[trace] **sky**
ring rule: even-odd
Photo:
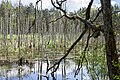
[[[71,11],[69,12],[79,10],[79,8],[83,7],[87,7],[88,3],[89,5],[90,0],[67,0],[67,6],[66,4],[67,8],[67,11]],[[43,4],[42,7],[43,5],[43,9],[48,8],[49,9],[53,7],[51,4],[51,0],[42,0]],[[38,0],[21,0],[22,4],[24,5],[28,5],[29,3],[33,3],[35,6],[35,2]],[[94,0],[93,8],[95,6],[100,6],[100,2],[99,1],[101,0]],[[120,5],[120,0],[111,0],[112,5],[116,4]],[[7,0],[10,1],[14,4],[18,3],[19,0]],[[0,0],[0,4],[1,2],[3,0]]]

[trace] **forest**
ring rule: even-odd
[[[90,1],[87,7],[82,7],[78,10],[73,12],[67,12],[66,4],[68,0],[51,0],[51,3],[54,7],[50,9],[43,9],[43,0],[38,0],[34,6],[32,2],[28,5],[23,5],[20,0],[19,0],[18,4],[14,5],[10,1],[6,0],[2,0],[0,6],[0,80],[120,80],[120,22],[120,5],[114,4],[116,5],[111,5],[111,0],[100,0],[102,6],[98,7],[91,7],[95,0],[90,0]]]

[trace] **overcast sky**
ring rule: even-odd
[[[88,4],[90,0],[67,0],[67,10],[70,11],[78,10],[80,7],[86,7]],[[47,8],[51,8],[52,7],[51,2],[51,0],[42,0],[43,2],[43,9]],[[33,3],[35,6],[35,2],[38,0],[21,0],[22,4],[24,5],[28,5],[29,3]],[[111,4],[112,2],[112,5],[116,4],[120,5],[120,0],[112,0]],[[92,6],[100,6],[100,2],[99,1],[101,0],[94,0],[94,5]],[[19,0],[7,0],[10,1],[14,4],[18,3]],[[0,0],[1,3],[2,0]]]

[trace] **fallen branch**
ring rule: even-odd
[[[79,72],[82,67],[84,59],[86,60],[88,66],[88,62],[85,55],[85,51],[87,50],[90,38],[91,38],[90,34],[90,30],[89,28],[89,33],[87,38],[87,42],[83,52],[82,53],[82,58],[81,63],[79,59],[79,62],[78,67],[76,71],[75,72],[74,78],[75,76],[76,78],[76,74],[77,76]]]
[[[82,53],[82,59],[80,60],[79,61],[78,67],[76,71],[75,72],[74,78],[75,76],[76,78],[76,74],[77,76],[79,72],[82,67],[84,59],[86,60],[87,63],[87,60],[85,54],[86,49],[87,50],[89,42],[91,36],[90,35],[90,27],[89,29],[89,33],[87,38],[87,42],[83,52]],[[89,3],[89,4],[86,11],[86,20],[89,20],[90,18],[90,13],[91,7],[93,3],[94,0],[91,0]],[[90,26],[86,23],[83,24],[85,24],[85,28]],[[80,61],[81,61],[81,62],[80,63]]]
[[[85,29],[81,34],[78,39],[74,42],[65,55],[57,62],[51,67],[48,69],[47,74],[49,70],[53,69],[52,73],[56,72],[59,67],[61,61],[67,57],[67,56],[71,51],[74,47],[81,39],[87,31],[88,29],[89,28],[85,28]]]
[[[66,58],[71,51],[74,47],[81,39],[87,31],[89,28],[89,33],[91,28],[92,29],[102,31],[100,28],[98,28],[89,21],[88,21],[90,18],[90,11],[93,1],[94,0],[91,0],[88,6],[86,13],[86,19],[81,18],[77,13],[72,16],[69,16],[64,8],[63,10],[61,6],[63,2],[67,1],[66,0],[62,0],[62,3],[58,2],[60,1],[56,0],[57,5],[52,1],[54,0],[51,0],[52,5],[57,9],[64,13],[64,15],[62,15],[69,19],[74,20],[78,19],[79,20],[85,24],[86,25],[85,29],[81,34],[78,39],[74,42],[67,52],[68,53],[64,53],[66,54],[57,62],[47,70],[47,74],[49,70],[53,69],[53,72],[52,70],[51,75],[55,74],[53,73],[56,72],[59,67],[61,61]],[[83,52],[84,54],[82,56],[81,66],[82,68],[82,64],[84,60],[85,59],[87,63],[86,55],[85,57],[85,52],[88,46],[90,37],[90,32],[87,39],[87,43]],[[80,69],[80,63],[79,61],[78,70],[76,72],[77,75]],[[99,15],[99,12],[97,16],[97,17],[96,16],[94,20],[96,20],[96,19]]]

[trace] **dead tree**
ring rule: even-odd
[[[118,67],[117,67],[113,64],[117,64],[118,63],[118,59],[116,47],[116,43],[113,29],[112,25],[111,4],[111,0],[101,0],[101,3],[102,7],[97,14],[94,20],[93,18],[93,21],[90,21],[90,10],[93,3],[93,0],[91,0],[87,8],[86,13],[86,19],[81,18],[77,13],[72,15],[73,16],[68,15],[66,11],[66,10],[61,7],[63,3],[67,1],[68,0],[56,0],[55,2],[52,0],[51,1],[51,2],[54,7],[62,12],[63,12],[63,16],[64,16],[69,19],[74,20],[78,19],[79,20],[85,24],[85,28],[78,38],[71,46],[62,58],[51,67],[48,70],[48,71],[54,68],[54,71],[52,73],[56,72],[56,71],[58,68],[61,61],[65,59],[70,52],[81,39],[84,35],[85,33],[86,35],[87,31],[91,29],[95,31],[94,33],[96,33],[97,31],[98,35],[94,38],[97,38],[99,36],[99,32],[102,32],[104,35],[105,40],[106,52],[107,62],[108,68],[108,72],[110,80],[117,80],[115,79],[114,78],[116,74],[117,76],[118,72]],[[102,11],[103,15],[104,26],[103,28],[99,27],[99,28],[94,25],[93,23],[97,18]],[[85,47],[84,52],[87,48],[89,43],[89,40],[91,36],[89,35],[91,35],[90,32],[87,39],[87,43]],[[85,57],[86,56],[82,57],[85,58]]]

